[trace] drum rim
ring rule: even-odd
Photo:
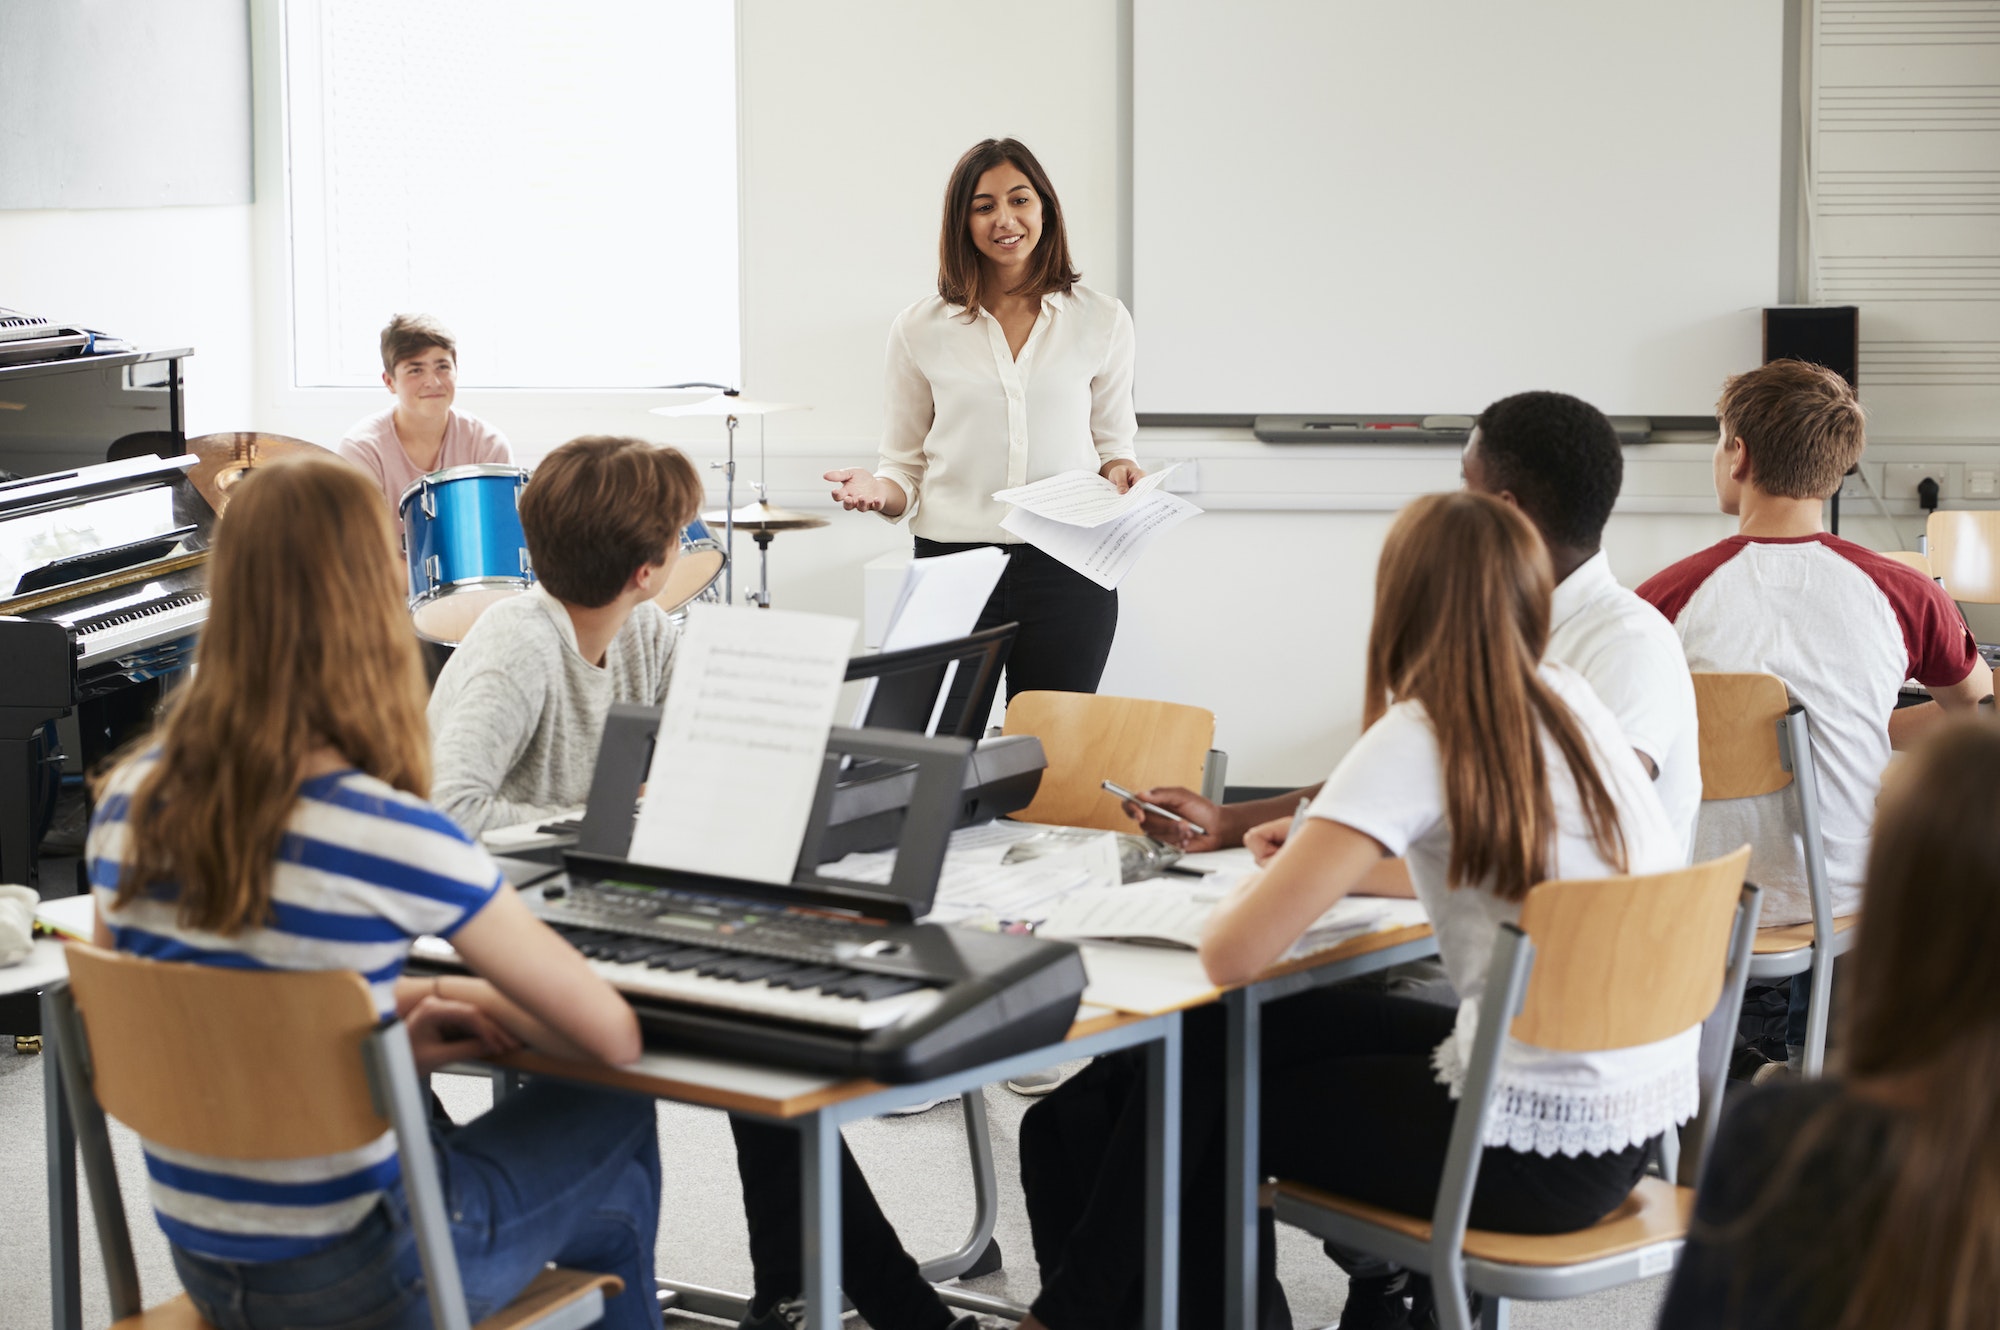
[[[421,491],[426,484],[437,485],[454,480],[482,476],[505,475],[524,480],[530,475],[526,469],[507,465],[492,463],[476,463],[456,466],[425,474],[409,485],[398,498],[397,505],[399,511],[408,501],[411,496]]]
[[[423,607],[463,591],[493,588],[513,587],[524,591],[531,590],[537,583],[530,578],[484,575],[476,577],[461,578],[450,582],[441,582],[437,588],[411,598],[408,608],[412,614]]]

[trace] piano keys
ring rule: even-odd
[[[85,740],[84,763],[95,762],[141,726],[165,683],[187,664],[206,614],[205,565],[215,514],[188,479],[195,458],[145,456],[0,484],[0,658],[9,664],[0,678],[0,881],[35,883],[40,820],[50,797],[49,753],[41,732],[49,722],[77,710]]]

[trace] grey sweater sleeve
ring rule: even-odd
[[[563,810],[503,799],[500,788],[531,742],[544,703],[527,696],[511,672],[494,664],[465,671],[452,687],[434,692],[427,711],[433,742],[432,803],[470,834],[476,836],[488,830],[546,819]]]

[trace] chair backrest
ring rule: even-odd
[[[1100,789],[1105,778],[1134,790],[1170,784],[1200,790],[1204,760],[1214,738],[1214,714],[1206,709],[1163,701],[1049,691],[1028,691],[1017,694],[1008,705],[1002,733],[1034,735],[1040,739],[1048,766],[1033,802],[1012,816],[1021,821],[1125,831],[1135,830],[1116,797]]]
[[[1932,577],[1931,564],[1928,556],[1922,552],[1897,550],[1881,552],[1889,559],[1902,563],[1919,571],[1927,577]]]
[[[228,1159],[287,1159],[334,1154],[368,1145],[390,1128],[375,1106],[360,1046],[380,1021],[367,985],[354,972],[245,970],[151,961],[74,943],[67,949],[71,992],[88,1039],[92,1086],[101,1107],[147,1140],[192,1153]]]
[[[1739,798],[1771,793],[1791,785],[1793,778],[1782,753],[1778,726],[1791,706],[1786,686],[1777,676],[1761,673],[1696,673],[1692,675],[1697,706],[1699,756],[1704,800]]]
[[[1984,510],[1933,510],[1925,524],[1930,569],[1955,601],[1986,604],[2000,603],[2000,511]]]
[[[1520,927],[1535,944],[1535,961],[1522,1007],[1510,1030],[1515,1038],[1538,1047],[1569,1051],[1593,1051],[1630,1047],[1661,1040],[1704,1021],[1715,1007],[1722,987],[1732,929],[1751,851],[1747,845],[1724,857],[1665,873],[1591,880],[1549,880],[1532,888],[1523,903]]]

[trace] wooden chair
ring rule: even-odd
[[[1926,542],[1930,569],[1954,601],[1982,604],[2000,603],[2000,510],[1945,510],[1932,511],[1926,523]]]
[[[150,961],[74,944],[67,949],[71,982],[45,994],[44,1030],[54,1046],[76,1133],[105,1265],[115,1326],[140,1330],[191,1330],[205,1324],[185,1294],[145,1310],[106,1126],[107,1111],[151,1143],[216,1158],[250,1160],[308,1158],[358,1149],[394,1129],[434,1327],[467,1330],[470,1324],[428,1128],[428,1111],[400,1021],[380,1026],[368,986],[347,971],[249,971]],[[539,1274],[510,1306],[479,1323],[482,1330],[568,1330],[600,1321],[605,1296],[623,1291],[617,1276],[551,1268]]]
[[[1117,798],[1100,788],[1105,778],[1134,790],[1169,784],[1202,790],[1204,763],[1214,737],[1214,713],[1199,707],[1160,701],[1053,691],[1025,691],[1014,696],[1007,709],[1002,733],[1035,735],[1042,743],[1048,766],[1033,802],[1013,816],[1020,821],[1131,832],[1136,829]]]
[[[1703,801],[1752,797],[1789,790],[1798,814],[1812,921],[1761,929],[1754,946],[1750,977],[1767,981],[1810,972],[1811,984],[1803,1073],[1817,1077],[1823,1064],[1829,1019],[1833,961],[1852,947],[1858,914],[1835,919],[1826,871],[1808,717],[1776,676],[1758,673],[1734,674],[1696,672],[1693,676],[1697,705]],[[1830,946],[1817,945],[1820,938],[1832,938]]]
[[[1760,890],[1743,884],[1748,847],[1720,859],[1658,875],[1542,882],[1524,900],[1520,924],[1501,927],[1482,1002],[1478,1027],[1433,1212],[1427,1220],[1350,1200],[1301,1183],[1279,1181],[1271,1193],[1277,1218],[1320,1237],[1429,1274],[1435,1288],[1441,1326],[1467,1330],[1466,1290],[1487,1295],[1483,1326],[1505,1325],[1505,1299],[1550,1300],[1576,1297],[1665,1272],[1675,1264],[1692,1214],[1694,1187],[1719,1121],[1727,1066],[1755,930]],[[1646,1177],[1614,1213],[1584,1230],[1558,1235],[1503,1234],[1466,1228],[1505,1036],[1542,1048],[1579,1052],[1614,1050],[1654,1042],[1701,1022],[1700,1109],[1688,1129],[1693,1147],[1680,1155],[1679,1184]]]
[[[1883,551],[1885,557],[1902,563],[1919,571],[1926,577],[1933,577],[1930,560],[1926,554],[1916,551],[1897,551]]]

